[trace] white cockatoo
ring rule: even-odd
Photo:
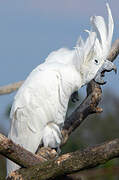
[[[20,145],[34,154],[37,150],[38,146],[42,143],[44,147],[59,148],[62,138],[61,131],[64,124],[66,114],[69,100],[72,93],[78,90],[83,86],[90,82],[93,79],[100,84],[104,83],[101,73],[102,71],[106,71],[117,70],[114,64],[106,59],[107,56],[110,50],[113,32],[113,20],[110,9],[108,4],[106,4],[107,8],[108,16],[108,24],[106,24],[104,18],[100,16],[95,16],[91,17],[91,21],[92,27],[90,31],[88,31],[88,38],[84,41],[80,38],[76,46],[73,50],[62,48],[58,50],[53,52],[48,56],[43,64],[41,64],[32,71],[18,91],[14,99],[14,102],[12,106],[10,117],[12,119],[10,131],[8,137],[14,141],[15,143]],[[7,159],[7,171],[8,175],[10,172],[19,168],[19,166]]]

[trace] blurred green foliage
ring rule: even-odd
[[[103,113],[89,116],[75,132],[73,132],[69,139],[67,143],[62,149],[62,153],[70,152],[74,151],[78,149],[82,149],[88,146],[95,145],[103,142],[109,140],[119,137],[119,110],[119,97],[109,92],[105,92],[103,96],[104,96],[100,106],[103,107],[104,112]],[[117,175],[113,169],[117,166],[119,169],[119,160],[118,158],[115,160],[110,161],[103,165],[102,165],[95,169],[91,170],[86,175],[86,171],[85,170],[85,175],[82,176],[82,180],[118,180],[119,178],[119,172]],[[4,158],[0,156],[0,176],[4,176],[5,178],[5,160]],[[70,114],[73,109],[77,106],[79,102],[75,104],[70,102],[69,105],[69,109],[68,114]],[[107,172],[106,168],[110,171],[108,173],[101,173],[101,171],[97,172],[98,169],[103,169]],[[8,116],[9,114],[11,105],[10,104],[6,110],[6,115]],[[96,171],[98,175],[94,175],[96,174],[91,172]],[[0,132],[4,132],[3,128],[2,130],[1,128]],[[82,97],[81,99],[80,97],[80,103],[81,101]]]

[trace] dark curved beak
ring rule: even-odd
[[[106,83],[107,82],[103,80],[104,74],[105,72],[109,72],[113,70],[114,70],[115,73],[117,73],[117,69],[115,65],[113,65],[115,64],[108,60],[105,60],[103,64],[98,71],[94,79],[96,82],[102,85]]]

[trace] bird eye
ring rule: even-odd
[[[96,59],[94,60],[97,65],[98,63],[100,62]]]

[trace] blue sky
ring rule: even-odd
[[[86,32],[85,34],[84,29],[90,29],[90,24],[89,20],[91,15],[101,15],[106,17],[106,13],[105,0],[97,1],[99,0],[49,0],[19,0],[0,0],[0,86],[4,85],[21,80],[24,80],[29,73],[34,68],[39,64],[44,61],[48,54],[52,51],[62,47],[66,47],[73,48],[77,39],[81,35],[84,39],[86,36]],[[113,40],[119,37],[118,33],[119,25],[119,12],[118,14],[119,0],[109,1],[109,2],[112,12],[115,23],[115,27]],[[119,78],[118,74],[110,73],[107,78],[109,83],[102,89],[109,89],[118,95],[119,89]],[[9,95],[5,95],[0,97],[0,122],[3,122],[4,118],[4,111],[7,104],[11,103],[13,99],[14,94]],[[116,63],[119,70],[119,60]],[[8,128],[5,122],[4,125]]]

